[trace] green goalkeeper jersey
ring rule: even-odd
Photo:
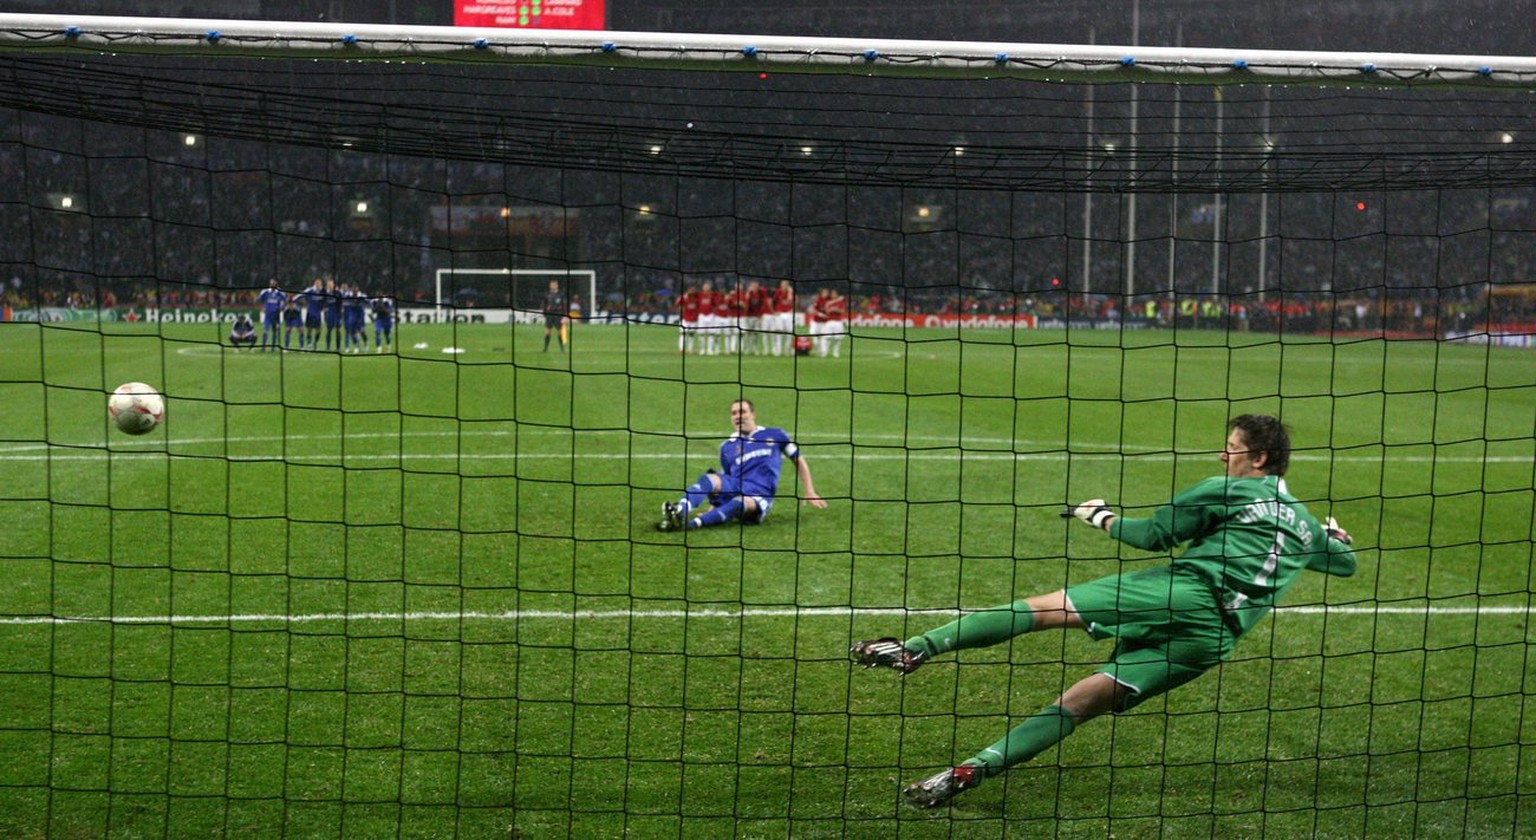
[[[1239,636],[1264,617],[1304,568],[1344,577],[1355,573],[1357,559],[1349,545],[1328,536],[1323,525],[1289,493],[1282,477],[1271,475],[1254,478],[1213,477],[1198,483],[1180,493],[1148,518],[1117,517],[1110,526],[1111,536],[1141,549],[1163,551],[1187,543],[1186,550],[1172,561],[1173,572],[1198,576],[1215,592],[1223,609],[1235,619]]]

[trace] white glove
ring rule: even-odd
[[[1352,543],[1352,539],[1348,532],[1342,528],[1332,516],[1326,518],[1325,527],[1325,532],[1328,537],[1338,540],[1348,545]]]
[[[1106,529],[1116,516],[1103,499],[1092,499],[1076,506],[1072,511],[1072,515],[1080,520],[1097,528]]]

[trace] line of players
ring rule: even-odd
[[[322,350],[355,354],[367,351],[366,321],[371,312],[374,327],[373,345],[376,353],[392,352],[395,304],[389,296],[371,298],[361,288],[317,277],[309,288],[291,294],[281,289],[275,277],[257,296],[262,316],[259,344],[256,328],[249,316],[242,314],[233,325],[229,337],[233,346],[265,351],[289,350],[297,343],[298,350]]]
[[[678,353],[703,355],[738,354],[779,356],[796,353],[795,317],[796,295],[791,281],[783,280],[773,289],[754,281],[721,286],[718,290],[708,280],[697,287],[687,286],[674,302],[680,321]],[[833,288],[821,288],[814,299],[808,313],[811,348],[820,357],[839,357],[847,332],[848,300]]]

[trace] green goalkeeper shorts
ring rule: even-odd
[[[1229,656],[1237,639],[1225,620],[1215,594],[1197,577],[1175,572],[1168,565],[1102,578],[1066,589],[1069,604],[1087,625],[1087,631],[1094,639],[1115,638],[1117,643],[1108,663],[1098,670],[1130,690],[1118,711],[1128,710],[1147,699],[1190,681]]]

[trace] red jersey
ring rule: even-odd
[[[810,310],[810,314],[812,322],[825,322],[828,318],[828,305],[830,298],[825,294],[818,294],[813,301]]]
[[[737,289],[724,293],[722,310],[718,310],[727,317],[739,318],[746,313],[745,291]]]
[[[682,322],[693,323],[697,322],[700,312],[700,296],[697,290],[687,289],[677,300],[677,304],[680,314]]]
[[[825,311],[827,320],[832,321],[838,321],[845,320],[848,315],[848,303],[847,298],[835,293],[826,299],[825,306]]]
[[[701,290],[699,293],[699,303],[698,301],[699,314],[706,317],[713,316],[716,312],[719,305],[719,293],[712,290]]]
[[[795,295],[792,287],[786,287],[782,286],[771,292],[774,298],[773,303],[774,311],[781,314],[788,313],[793,313],[795,306]]]
[[[759,318],[771,311],[769,290],[761,288],[748,290],[747,312],[748,316],[754,318]]]

